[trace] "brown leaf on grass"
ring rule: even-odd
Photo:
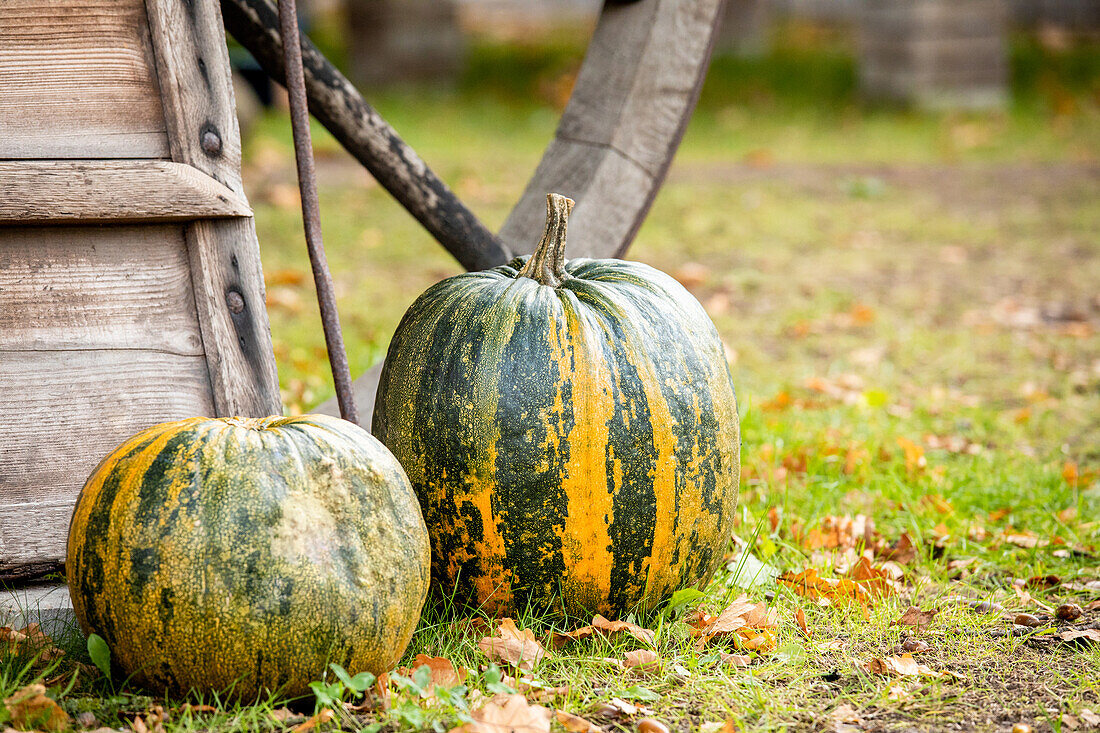
[[[651,672],[660,669],[660,659],[656,653],[650,650],[644,649],[625,652],[623,660],[625,666],[643,672]]]
[[[929,506],[939,513],[945,515],[949,515],[954,513],[954,509],[950,503],[940,494],[926,494],[921,497],[921,503],[925,504]]]
[[[586,639],[598,633],[609,637],[622,633],[626,633],[647,645],[653,646],[655,637],[654,632],[643,628],[635,624],[623,621],[611,621],[601,615],[596,615],[591,624],[569,632],[551,632],[548,638],[548,645],[555,649],[560,648],[572,641]]]
[[[1013,589],[1016,594],[1019,601],[1026,607],[1032,605],[1047,613],[1053,614],[1055,612],[1054,608],[1032,597],[1030,593],[1023,588],[1014,585]]]
[[[636,721],[636,729],[637,733],[670,733],[670,729],[662,722],[654,718],[645,717]]]
[[[420,653],[414,660],[411,666],[397,669],[398,673],[405,676],[409,676],[422,666],[427,666],[430,671],[431,688],[437,685],[444,688],[451,688],[463,683],[466,676],[466,668],[460,667],[456,670],[451,660],[443,657],[431,657]]]
[[[916,548],[910,536],[907,532],[903,532],[895,543],[881,550],[879,555],[882,559],[892,561],[901,564],[907,564],[912,562],[916,557]]]
[[[795,615],[796,622],[803,634],[808,638],[812,638],[813,634],[811,630],[808,627],[804,609],[798,608]]]
[[[1059,632],[1059,637],[1066,642],[1077,642],[1083,644],[1091,644],[1100,643],[1100,629],[1090,629]]]
[[[279,707],[271,710],[269,714],[271,718],[277,722],[284,723],[293,718],[298,717],[296,713],[285,707]]]
[[[780,522],[780,514],[779,509],[775,506],[773,506],[768,509],[767,515],[771,532],[774,535],[778,530]]]
[[[55,659],[65,655],[62,650],[54,646],[51,638],[41,631],[37,623],[33,623],[22,629],[16,630],[11,627],[0,627],[0,650],[7,646],[10,653],[19,653],[20,649],[33,654],[37,654],[40,661],[46,661]]]
[[[848,578],[832,579],[820,577],[816,569],[812,568],[807,568],[799,573],[785,572],[776,579],[790,588],[798,595],[815,600],[823,600],[828,605],[835,601],[856,602],[866,605],[871,604],[872,600],[870,593],[859,583]]]
[[[53,700],[46,696],[46,688],[40,684],[32,684],[22,688],[3,700],[15,728],[26,730],[62,731],[69,727],[70,719],[67,713]]]
[[[842,516],[826,516],[819,527],[810,529],[804,536],[792,526],[792,534],[808,550],[825,549],[846,549],[872,545],[874,541],[874,521],[861,514],[854,517],[848,515]]]
[[[604,729],[594,724],[582,717],[562,710],[558,710],[554,712],[558,723],[567,731],[571,733],[601,733]]]
[[[924,447],[907,438],[899,436],[896,440],[897,444],[901,447],[904,453],[906,469],[908,474],[913,475],[924,469],[927,465],[927,460],[924,454]]]
[[[915,653],[925,652],[931,649],[931,645],[924,641],[911,636],[904,638],[902,643],[902,647],[905,651]]]
[[[943,679],[958,679],[958,675],[948,672],[938,672],[933,670],[926,665],[918,663],[908,652],[900,656],[891,656],[883,658],[875,658],[866,663],[863,667],[869,672],[886,676],[909,677],[927,677]]]
[[[203,704],[198,704],[186,703],[180,708],[180,712],[193,714],[200,713],[213,713],[218,711],[214,706]]]
[[[723,663],[729,666],[736,667],[748,667],[751,661],[750,657],[747,655],[726,653],[726,652],[719,651],[719,655]]]
[[[1100,716],[1088,708],[1081,708],[1078,712],[1078,718],[1090,728],[1100,728]]]
[[[769,613],[766,602],[754,603],[743,595],[734,601],[716,617],[699,611],[685,621],[691,628],[691,634],[699,639],[698,646],[700,647],[716,642],[734,640],[739,648],[752,651],[772,651],[777,645],[777,624],[773,613]]]
[[[568,695],[570,689],[570,685],[550,686],[529,677],[522,677],[517,680],[504,674],[502,681],[511,686],[519,692],[524,694],[530,701],[543,703],[552,701],[556,698]]]
[[[927,611],[923,611],[919,607],[911,606],[903,613],[903,615],[892,623],[895,625],[904,625],[916,627],[918,631],[922,629],[929,624],[938,612],[938,608]]]
[[[462,632],[471,632],[481,634],[491,633],[491,624],[488,619],[482,616],[476,616],[472,617],[467,617],[453,622],[449,625],[454,630]]]
[[[652,711],[642,705],[637,705],[616,697],[614,697],[600,708],[599,713],[605,717],[616,718],[625,716],[632,718],[637,715],[648,716],[652,714]]]
[[[899,702],[908,701],[914,699],[914,692],[921,686],[918,684],[900,684],[896,685],[890,685],[888,689],[888,699]]]
[[[549,653],[536,639],[529,629],[519,630],[511,618],[502,618],[499,623],[496,637],[484,637],[477,645],[493,661],[504,662],[525,671],[530,671]]]
[[[572,641],[585,639],[595,635],[596,631],[592,625],[588,625],[572,631],[564,632],[553,631],[548,634],[547,641],[547,646],[555,649],[559,649]]]
[[[1028,531],[1017,531],[1010,529],[1006,529],[1000,536],[1001,541],[1026,549],[1031,549],[1048,545],[1051,541],[1039,537],[1032,532]]]
[[[593,620],[592,625],[594,629],[609,637],[624,632],[645,644],[653,646],[655,642],[655,633],[638,625],[624,621],[610,621],[601,615],[596,615]]]
[[[335,713],[329,708],[324,708],[305,721],[297,725],[291,729],[291,733],[305,733],[322,724],[331,721],[334,717]]]
[[[1088,603],[1084,608],[1085,611],[1089,611],[1100,610],[1100,599],[1098,599]]]
[[[882,598],[899,593],[903,589],[899,581],[905,574],[897,564],[889,561],[875,567],[866,556],[861,556],[848,572],[849,577],[862,585],[873,597]]]
[[[863,721],[853,707],[847,703],[843,703],[832,710],[828,715],[829,719],[835,723],[849,723],[857,725],[861,725]]]
[[[451,733],[550,733],[551,709],[536,705],[530,705],[523,695],[518,694],[498,695],[471,713],[472,722],[457,728],[452,729]]]

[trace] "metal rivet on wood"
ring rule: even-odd
[[[209,155],[219,155],[222,150],[222,141],[220,136],[215,129],[207,128],[201,134],[201,146],[204,152]]]
[[[226,303],[231,313],[238,314],[242,313],[245,308],[245,301],[242,295],[237,290],[230,290],[226,296]]]

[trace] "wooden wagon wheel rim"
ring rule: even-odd
[[[555,133],[523,194],[496,236],[490,233],[362,98],[352,85],[311,46],[303,48],[311,111],[466,269],[480,269],[500,264],[535,247],[543,228],[546,192],[562,193],[578,201],[570,221],[570,256],[610,257],[624,254],[649,211],[694,110],[709,61],[725,0],[645,0],[609,2],[603,7],[571,95]],[[275,79],[283,79],[275,6],[270,0],[221,0],[226,26]],[[355,396],[365,423],[371,413],[380,367],[376,366],[355,381]],[[334,399],[316,409],[337,415]]]

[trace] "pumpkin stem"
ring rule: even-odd
[[[571,198],[551,192],[547,197],[547,219],[545,232],[536,249],[518,275],[528,277],[544,285],[557,287],[571,277],[565,270],[566,261],[565,254],[568,217],[575,203]]]

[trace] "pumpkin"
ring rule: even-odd
[[[69,530],[66,569],[75,613],[84,631],[103,636],[120,668],[150,689],[228,691],[250,699],[266,689],[299,696],[335,662],[350,670],[380,674],[392,668],[407,646],[425,599],[429,580],[429,545],[418,502],[400,465],[381,443],[354,424],[320,414],[289,418],[195,418],[157,425],[129,439],[97,466],[79,496]]]
[[[390,345],[380,380],[371,430],[401,461],[418,495],[432,542],[432,575],[441,595],[507,615],[528,606],[568,614],[619,614],[637,606],[654,607],[680,588],[705,584],[721,562],[731,536],[739,477],[739,426],[732,380],[717,331],[699,303],[674,278],[643,264],[610,259],[565,259],[567,220],[573,201],[550,194],[546,232],[533,255],[487,271],[462,274],[439,282],[421,295],[405,314]]]

